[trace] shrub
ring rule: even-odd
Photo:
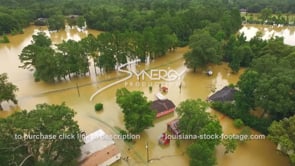
[[[258,131],[264,134],[268,134],[268,130],[267,130],[270,125],[272,121],[272,120],[264,118],[260,118],[252,115],[248,112],[243,111],[239,111],[236,107],[236,105],[231,103],[213,102],[211,105],[212,108],[232,118],[233,119],[241,119],[245,125],[246,125],[257,130]]]
[[[152,86],[149,86],[149,91],[152,92]]]
[[[235,119],[233,123],[236,128],[240,128],[244,126],[244,122],[240,119]]]
[[[120,136],[122,137],[125,142],[132,142],[134,141],[130,138],[128,138],[128,134],[129,136],[128,132],[122,129],[119,129]]]
[[[7,36],[5,35],[3,35],[3,43],[9,43],[10,42]]]
[[[96,104],[95,105],[95,111],[101,111],[103,108],[103,104],[102,103],[98,103]]]
[[[241,138],[239,141],[242,143],[247,141],[248,140],[249,140],[251,133],[251,129],[250,128],[246,126],[247,127],[245,127],[240,131],[239,135],[243,136],[239,138]]]

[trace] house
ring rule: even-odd
[[[108,166],[112,164],[121,158],[121,154],[116,146],[114,141],[109,137],[106,134],[103,130],[100,129],[84,137],[84,140],[83,138],[85,144],[81,146],[81,155],[79,159],[77,160],[79,161],[81,166]]]
[[[77,15],[73,15],[75,14],[71,15],[66,16],[66,17],[71,19],[75,19],[81,16]]]
[[[47,25],[48,19],[49,18],[38,18],[34,21],[34,25],[39,26],[43,26]]]
[[[247,9],[243,8],[241,8],[240,11],[242,13],[246,13],[247,11]]]
[[[173,112],[175,111],[175,105],[171,100],[167,99],[161,99],[163,100],[158,99],[152,102],[150,107],[151,109],[156,111],[157,113],[156,117],[158,118]]]
[[[179,119],[175,119],[167,123],[167,130],[174,135],[179,135],[181,132],[178,127]]]
[[[217,101],[226,102],[230,102],[234,100],[234,96],[237,90],[231,87],[227,86],[223,87],[223,88],[212,95],[206,100],[211,101]]]

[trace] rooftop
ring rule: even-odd
[[[224,87],[220,90],[215,93],[208,98],[209,101],[223,101],[221,102],[229,101],[233,101],[234,99],[234,95],[237,90],[231,87],[227,86]]]
[[[121,155],[118,149],[115,145],[115,142],[110,138],[108,136],[103,130],[99,129],[83,138],[85,144],[81,146],[81,155],[79,159],[78,160],[83,163],[81,164],[84,165],[90,165],[85,163],[94,163],[95,166],[96,165],[100,164],[101,165],[105,165],[102,163],[113,163],[109,161],[115,161],[119,159]],[[89,164],[92,165],[94,165],[93,164]]]
[[[175,108],[175,104],[170,100],[168,99],[158,100],[160,99],[156,100],[152,102],[150,107],[152,108],[150,109],[157,111],[157,116],[156,116],[157,118],[173,112],[174,112]]]

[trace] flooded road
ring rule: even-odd
[[[11,43],[0,45],[0,73],[8,73],[9,80],[19,87],[17,97],[19,101],[19,106],[15,107],[6,103],[2,104],[5,111],[0,112],[1,117],[8,116],[13,110],[26,109],[30,110],[40,103],[60,104],[64,102],[70,107],[74,109],[77,113],[75,118],[78,122],[81,129],[89,133],[101,127],[109,133],[113,133],[115,127],[124,128],[123,115],[119,107],[116,103],[116,99],[115,94],[117,89],[125,87],[131,90],[142,90],[149,100],[155,100],[155,95],[159,90],[159,84],[167,86],[169,90],[166,96],[177,105],[182,101],[189,99],[195,99],[200,98],[204,100],[214,91],[220,89],[225,85],[237,82],[242,70],[237,74],[232,74],[227,64],[213,65],[207,67],[215,73],[210,77],[206,75],[205,70],[199,70],[196,74],[189,70],[184,65],[183,54],[188,51],[188,47],[179,48],[163,57],[159,58],[147,65],[141,64],[137,65],[138,70],[143,69],[172,69],[178,72],[186,71],[180,79],[172,82],[154,81],[147,79],[138,81],[135,76],[125,82],[116,85],[104,91],[96,96],[93,101],[89,101],[90,96],[99,89],[116,80],[115,78],[123,75],[117,72],[113,72],[101,75],[95,75],[91,65],[91,73],[89,77],[76,78],[70,81],[63,81],[58,83],[50,84],[42,82],[34,82],[32,72],[18,68],[19,64],[18,56],[21,52],[22,48],[30,43],[33,34],[40,30],[39,27],[32,26],[24,30],[24,34],[13,36],[9,36]],[[173,140],[169,146],[158,146],[158,137],[166,130],[166,124],[178,116],[174,113],[155,120],[154,127],[146,130],[141,135],[141,139],[137,141],[134,145],[128,145],[120,141],[116,141],[121,151],[123,157],[129,156],[129,162],[122,160],[115,164],[116,166],[139,165],[146,165],[146,143],[148,143],[149,157],[151,161],[149,165],[157,166],[164,165],[189,165],[189,157],[185,154],[188,143],[182,141],[179,148]],[[276,152],[274,144],[267,140],[253,140],[241,145],[237,148],[236,152],[232,154],[224,155],[224,147],[219,145],[216,152],[217,160],[219,166],[246,166],[250,165],[257,166],[288,166],[288,159]],[[67,29],[67,30],[49,34],[54,43],[58,43],[64,40],[71,39],[78,40],[84,37],[89,33],[96,35],[101,32],[90,30],[83,32]],[[212,113],[217,115],[223,127],[224,133],[237,133],[238,131],[232,126],[232,120],[219,113],[212,110]],[[104,104],[104,110],[101,112],[94,112],[94,104],[100,102]],[[153,87],[152,93],[149,90],[149,86]],[[79,88],[80,96],[78,94],[77,84]],[[177,88],[182,84],[182,89]]]

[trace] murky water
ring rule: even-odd
[[[40,28],[31,26],[25,30],[25,34],[13,36],[9,36],[11,43],[0,45],[0,73],[7,72],[10,80],[21,89],[17,92],[19,103],[19,107],[12,106],[7,103],[3,103],[4,111],[0,111],[0,116],[5,117],[15,110],[22,109],[32,109],[36,104],[45,102],[53,104],[59,104],[64,102],[73,109],[77,111],[76,119],[80,126],[80,128],[88,133],[101,127],[109,133],[113,133],[114,127],[124,128],[123,115],[119,107],[116,103],[115,93],[118,88],[126,87],[130,90],[142,90],[149,100],[155,100],[155,95],[159,89],[159,84],[167,86],[169,90],[166,96],[170,99],[177,105],[182,101],[192,98],[195,99],[199,98],[206,99],[211,92],[217,89],[221,89],[224,85],[237,82],[242,70],[237,74],[232,74],[226,64],[216,65],[212,65],[208,67],[215,73],[209,78],[202,69],[195,73],[185,68],[182,56],[189,48],[178,48],[176,51],[169,53],[146,66],[142,65],[137,66],[138,69],[148,68],[167,69],[173,69],[179,72],[186,70],[185,74],[178,80],[171,82],[162,82],[152,81],[148,79],[137,81],[135,76],[123,83],[114,86],[104,91],[96,96],[93,101],[89,101],[90,96],[97,90],[114,81],[114,78],[121,74],[114,72],[97,76],[94,75],[93,67],[91,67],[91,75],[87,77],[76,78],[71,81],[64,81],[59,83],[51,84],[40,82],[36,83],[33,78],[32,72],[18,68],[20,64],[18,57],[23,47],[30,43],[32,34],[37,32]],[[141,139],[137,141],[135,145],[128,145],[120,141],[116,141],[121,151],[123,156],[129,156],[129,162],[122,160],[114,165],[146,165],[146,143],[148,143],[149,157],[151,161],[150,165],[189,165],[189,159],[185,152],[188,143],[182,142],[178,148],[173,140],[169,146],[158,146],[158,139],[162,132],[166,131],[166,123],[177,117],[176,113],[155,120],[154,128],[146,129],[141,135]],[[253,140],[239,146],[234,154],[224,155],[224,148],[218,145],[216,153],[219,166],[244,166],[248,165],[259,166],[267,166],[288,165],[288,159],[276,152],[275,147],[270,141],[264,140]],[[98,31],[77,32],[76,30],[68,30],[49,34],[54,43],[58,43],[63,40],[70,39],[78,40],[88,34],[86,33],[99,34]],[[232,126],[232,120],[224,116],[217,112],[211,111],[219,117],[225,133],[234,133],[239,132]],[[98,102],[104,103],[104,111],[97,113],[94,110],[94,104]],[[152,92],[149,92],[149,86],[153,87]],[[78,96],[77,84],[79,88],[80,96]],[[182,89],[177,88],[182,84]]]
[[[247,38],[247,40],[249,40],[256,35],[257,32],[262,32],[262,38],[266,40],[276,36],[280,37],[284,37],[284,43],[290,45],[295,45],[295,27],[293,26],[289,27],[285,26],[278,26],[264,25],[260,25],[246,24],[248,25],[244,25],[240,30],[241,33],[244,32]]]

